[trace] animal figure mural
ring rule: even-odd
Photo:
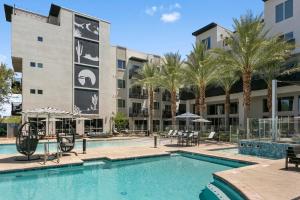
[[[88,19],[84,17],[76,15],[75,17],[74,26],[74,36],[77,37],[81,37],[95,40],[99,40],[99,22],[91,19]]]
[[[91,85],[94,86],[96,82],[96,76],[91,70],[85,69],[83,70],[81,70],[78,75],[78,80],[81,85],[81,86],[85,86],[87,81],[87,78],[89,82],[90,80]]]

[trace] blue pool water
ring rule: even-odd
[[[97,161],[87,162],[82,166],[78,166],[19,172],[4,174],[0,174],[0,198],[7,200],[56,200],[60,199],[67,200],[132,200],[195,200],[199,199],[200,192],[205,189],[206,185],[213,181],[212,173],[243,166],[247,164],[199,156],[193,156],[186,154],[182,154],[175,156],[167,156],[146,158],[134,160],[110,161],[103,160]]]
[[[153,139],[149,138],[143,138],[139,139],[136,139],[120,140],[92,141],[87,141],[87,149],[92,148],[101,147],[120,146],[139,146],[150,145],[153,143]],[[0,144],[0,154],[16,154],[18,153],[15,144]],[[52,142],[50,143],[49,144],[49,148],[50,152],[56,152],[57,150],[57,143]],[[39,143],[37,147],[36,153],[43,153],[44,151],[44,143]],[[82,140],[77,140],[79,141],[76,141],[75,149],[80,150],[82,150]]]

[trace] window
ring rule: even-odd
[[[270,112],[268,110],[267,99],[263,99],[263,112]]]
[[[40,94],[43,94],[43,90],[37,90],[38,92],[36,93]]]
[[[211,47],[211,38],[209,37],[203,40],[202,41],[203,44],[205,44],[207,49],[210,49]]]
[[[125,80],[121,79],[118,79],[118,88],[125,88]]]
[[[284,36],[284,38],[287,42],[288,41],[292,39],[294,39],[294,35],[293,32],[289,32],[288,34],[287,32]]]
[[[171,105],[165,105],[165,111],[171,111]]]
[[[90,120],[85,120],[84,132],[87,134],[88,133],[98,133],[103,132],[103,119],[94,119]]]
[[[126,107],[125,102],[125,100],[123,99],[118,99],[118,108],[125,108]]]
[[[37,39],[39,42],[43,42],[43,37],[39,36],[38,35]]]
[[[154,102],[154,110],[159,110],[160,107],[159,102]]]
[[[285,19],[287,19],[293,17],[293,0],[287,0],[285,3]]]
[[[124,60],[119,60],[118,58],[117,63],[118,70],[119,69],[125,69],[126,68],[126,64]]]
[[[33,94],[37,93],[36,92],[35,89],[30,89],[30,93]]]
[[[34,62],[30,62],[30,66],[32,67],[36,67],[36,63]]]
[[[42,63],[38,63],[37,66],[39,68],[43,68],[43,64]]]
[[[219,115],[224,114],[224,104],[215,104],[213,105],[209,105],[208,108],[208,115]]]
[[[238,114],[238,103],[236,102],[232,103],[230,105],[230,114]]]
[[[281,111],[292,111],[293,109],[293,97],[285,97],[281,98],[278,98],[278,109],[279,113]]]
[[[278,5],[276,7],[276,23],[283,21],[283,3],[282,3]]]
[[[293,0],[288,0],[276,6],[275,9],[276,15],[275,13],[276,20],[275,18],[276,23],[283,21],[285,19],[287,19],[293,17]]]

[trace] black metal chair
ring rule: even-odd
[[[75,145],[75,141],[76,137],[75,129],[70,125],[70,128],[69,126],[68,131],[64,131],[64,133],[57,133],[57,142],[61,151],[65,153],[70,152],[74,149]]]
[[[17,151],[22,154],[26,156],[27,156],[27,160],[30,160],[30,156],[32,156],[35,152],[39,141],[38,130],[36,125],[32,123],[28,122],[25,122],[20,128],[16,137],[16,143]]]
[[[300,163],[300,144],[299,146],[289,147],[288,148],[286,152],[286,157],[285,168],[288,169],[288,165],[289,163],[291,164],[295,164],[295,165],[297,169]]]

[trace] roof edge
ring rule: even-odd
[[[5,4],[4,3],[4,8],[6,21],[11,22],[11,16],[13,13],[13,6],[12,6]]]
[[[217,23],[213,22],[197,30],[192,33],[193,36],[197,36],[209,30],[218,26]]]

